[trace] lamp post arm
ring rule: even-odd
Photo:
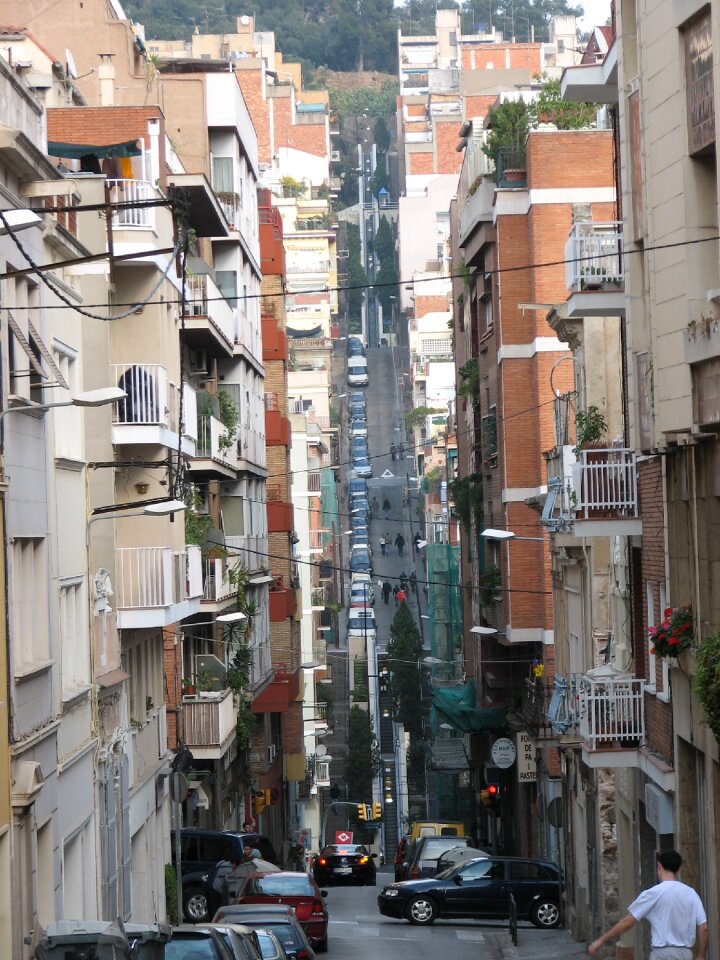
[[[5,416],[11,413],[18,412],[26,412],[35,411],[41,413],[51,409],[76,405],[71,399],[70,401],[61,401],[48,404],[31,404],[10,406],[0,412],[0,424]]]

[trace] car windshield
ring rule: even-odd
[[[249,895],[263,895],[314,896],[314,889],[308,877],[302,874],[287,876],[280,876],[271,874],[260,877],[250,878],[244,892]]]
[[[427,839],[420,853],[420,859],[425,860],[429,860],[436,859],[449,849],[462,845],[458,837],[437,837]]]
[[[167,960],[180,960],[192,956],[193,960],[217,960],[217,952],[212,940],[208,937],[204,938],[193,936],[184,937],[180,934],[174,933],[172,939],[164,945],[164,955]]]
[[[323,849],[323,855],[328,856],[336,855],[359,854],[367,854],[367,850],[363,846],[351,845],[330,845]]]
[[[275,960],[279,955],[276,943],[274,939],[269,934],[258,931],[258,939],[262,956],[266,960]]]

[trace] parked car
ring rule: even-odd
[[[368,550],[372,555],[372,550],[370,544],[369,534],[365,528],[358,528],[353,531],[351,549],[362,548]]]
[[[390,884],[384,887],[378,897],[378,906],[381,914],[417,924],[429,924],[440,918],[504,919],[508,918],[511,892],[515,900],[518,919],[529,919],[535,926],[547,929],[557,927],[561,920],[562,876],[556,865],[544,861],[492,856],[463,863],[446,871],[434,878]]]
[[[363,341],[359,336],[351,335],[348,339],[347,343],[349,355],[365,355],[365,349]]]
[[[399,881],[403,879],[403,868],[407,861],[407,857],[409,853],[410,841],[410,834],[405,834],[400,837],[396,850],[394,861],[394,872],[395,880]]]
[[[195,929],[211,929],[217,931],[234,960],[262,960],[258,937],[255,931],[248,927],[226,921],[225,923],[213,923],[195,927]]]
[[[364,549],[360,549],[356,550],[353,550],[350,559],[350,567],[351,573],[361,572],[365,572],[369,573],[371,570],[371,558],[368,550]]]
[[[349,612],[347,623],[347,632],[348,636],[362,637],[371,632],[375,632],[376,626],[375,615],[373,609],[352,608]]]
[[[465,835],[465,828],[463,823],[459,821],[447,821],[443,822],[431,821],[414,821],[410,826],[410,838],[413,841],[423,836],[456,836],[461,837]]]
[[[356,437],[351,440],[350,449],[351,455],[358,454],[367,456],[369,452],[367,439],[363,437]]]
[[[365,403],[366,399],[365,394],[361,391],[352,391],[347,394],[348,404],[358,403]]]
[[[353,581],[351,585],[349,605],[351,609],[355,607],[359,608],[374,607],[376,599],[372,585],[366,581]]]
[[[313,876],[318,884],[327,885],[331,882],[353,882],[362,885],[376,885],[376,869],[375,862],[376,854],[371,854],[364,846],[352,844],[336,844],[326,846],[317,856],[313,863]]]
[[[205,960],[235,960],[232,950],[225,942],[218,930],[181,925],[173,928],[171,939],[165,945],[164,960],[193,960],[200,956]]]
[[[348,483],[348,498],[351,508],[356,498],[362,498],[367,500],[368,494],[368,485],[366,480],[362,478],[352,478]]]
[[[263,859],[274,864],[278,864],[278,857],[270,840],[265,835],[254,833],[241,833],[206,830],[195,828],[182,828],[181,833],[181,865],[183,881],[183,912],[186,920],[196,923],[206,921],[210,919],[213,904],[208,903],[207,875],[220,861],[241,860],[245,842],[260,850]],[[175,838],[171,832],[171,850],[173,863],[175,858]]]
[[[287,960],[288,955],[276,933],[269,929],[259,929],[255,931],[258,939],[260,953],[263,960]]]
[[[363,419],[353,419],[350,424],[350,437],[368,437],[368,430],[367,421]]]
[[[370,515],[370,507],[369,502],[366,497],[357,497],[353,500],[352,509],[352,516],[358,517],[359,516],[364,518],[365,524],[368,522]]]
[[[328,930],[328,915],[324,900],[328,891],[321,891],[316,882],[307,873],[283,871],[271,874],[254,874],[247,878],[240,890],[237,900],[239,904],[281,903],[293,907],[298,920],[303,927],[311,944],[323,953],[327,948]]]
[[[466,837],[449,837],[424,836],[414,841],[411,846],[403,879],[419,879],[426,876],[435,876],[438,871],[438,858],[447,851],[458,846],[471,846],[471,840]]]
[[[361,402],[356,402],[349,405],[348,410],[348,420],[351,421],[355,419],[363,420],[367,420],[366,411],[366,405],[364,400]]]
[[[272,931],[277,937],[290,960],[315,960],[315,953],[302,926],[298,920],[293,907],[281,904],[236,904],[221,907],[213,917],[214,922],[228,922],[239,923],[256,931],[265,930]]]
[[[352,461],[353,467],[358,476],[367,477],[367,478],[372,477],[372,465],[368,456],[357,456],[353,455]]]

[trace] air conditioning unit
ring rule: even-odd
[[[268,764],[272,764],[275,760],[277,755],[277,747],[274,745],[268,745],[267,748],[267,760]]]
[[[202,350],[191,350],[189,353],[189,370],[190,374],[195,375],[208,376],[210,371],[206,351]]]
[[[330,162],[340,162],[340,150],[332,150],[330,153]]]

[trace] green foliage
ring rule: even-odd
[[[202,502],[197,490],[191,485],[187,485],[185,493],[186,510],[184,512],[185,534],[185,544],[207,547],[208,538],[213,525],[212,518],[207,514],[198,512]]]
[[[219,390],[217,395],[219,410],[219,419],[226,428],[226,432],[221,435],[218,439],[218,444],[221,451],[231,448],[237,436],[238,427],[240,422],[240,411],[231,393],[225,390]]]
[[[491,564],[484,569],[481,574],[481,584],[480,601],[482,605],[486,606],[490,604],[495,596],[497,587],[501,586],[502,582],[502,572],[498,566]]]
[[[582,6],[570,6],[566,0],[469,0],[463,7],[463,32],[471,33],[478,32],[490,24],[503,33],[505,39],[510,40],[514,37],[517,42],[528,42],[534,34],[536,42],[549,40],[549,25],[553,16],[567,14],[582,15]]]
[[[419,661],[422,655],[422,639],[418,628],[406,603],[402,603],[392,621],[388,646],[388,664],[391,671],[389,690],[397,719],[404,725],[406,731],[412,735],[421,735],[422,729],[421,670]]]
[[[304,184],[288,175],[281,178],[281,185],[283,192],[283,196],[286,198],[299,198],[304,196],[306,192],[306,188]]]
[[[359,228],[353,224],[347,223],[348,256],[348,288],[345,294],[347,298],[349,320],[352,324],[354,319],[360,321],[363,288],[367,286],[368,279],[361,262],[361,250]]]
[[[441,408],[437,408],[425,406],[418,406],[404,416],[407,427],[411,430],[418,426],[423,426],[426,417],[434,415],[448,412]]]
[[[486,143],[483,147],[483,152],[499,166],[510,167],[524,167],[526,140],[530,125],[531,116],[526,104],[522,101],[503,103],[488,112],[486,126],[489,130]]]
[[[472,519],[478,520],[482,515],[483,509],[483,479],[481,474],[475,473],[465,477],[452,479],[448,485],[448,498],[452,502],[455,513],[466,530],[470,530]]]
[[[426,759],[426,746],[422,736],[415,735],[410,737],[410,743],[408,751],[407,760],[408,784],[410,793],[419,794],[425,794],[426,769],[425,765]]]
[[[386,159],[384,154],[378,152],[376,165],[372,179],[372,185],[373,193],[377,195],[383,189],[388,192],[390,184],[387,168]]]
[[[379,88],[358,86],[350,89],[335,87],[330,83],[328,88],[331,108],[335,114],[340,120],[350,117],[360,117],[364,114],[373,119],[384,117],[394,116],[396,111],[396,100],[398,89],[396,80],[388,79]]]
[[[696,693],[703,708],[705,720],[719,743],[720,741],[720,632],[704,639],[697,649],[697,666],[694,684]]]
[[[544,73],[542,77],[543,84],[538,98],[532,106],[531,113],[533,124],[548,122],[553,124],[560,130],[572,130],[584,128],[594,125],[596,118],[596,107],[589,103],[579,103],[563,100],[561,96],[560,79],[552,78]]]
[[[236,732],[239,750],[246,750],[250,745],[257,721],[256,715],[252,713],[250,705],[246,700],[242,700],[237,709]]]
[[[473,358],[469,360],[460,368],[459,373],[460,380],[457,387],[457,394],[472,403],[473,407],[476,408],[479,402],[480,390],[480,379],[479,362],[477,358]]]
[[[607,422],[597,406],[591,405],[585,410],[578,410],[575,417],[576,431],[576,444],[573,451],[577,457],[581,450],[588,444],[597,442],[605,438],[607,427]]]
[[[391,137],[384,117],[381,116],[376,119],[373,129],[374,142],[379,153],[384,154],[388,151],[391,141]]]
[[[176,868],[170,863],[166,863],[164,869],[166,909],[169,923],[176,926],[179,922],[177,906],[177,881]]]
[[[372,720],[367,711],[354,704],[350,709],[348,719],[348,735],[347,754],[345,764],[345,774],[349,797],[369,800],[372,796],[372,780],[382,771],[382,763],[374,731]]]

